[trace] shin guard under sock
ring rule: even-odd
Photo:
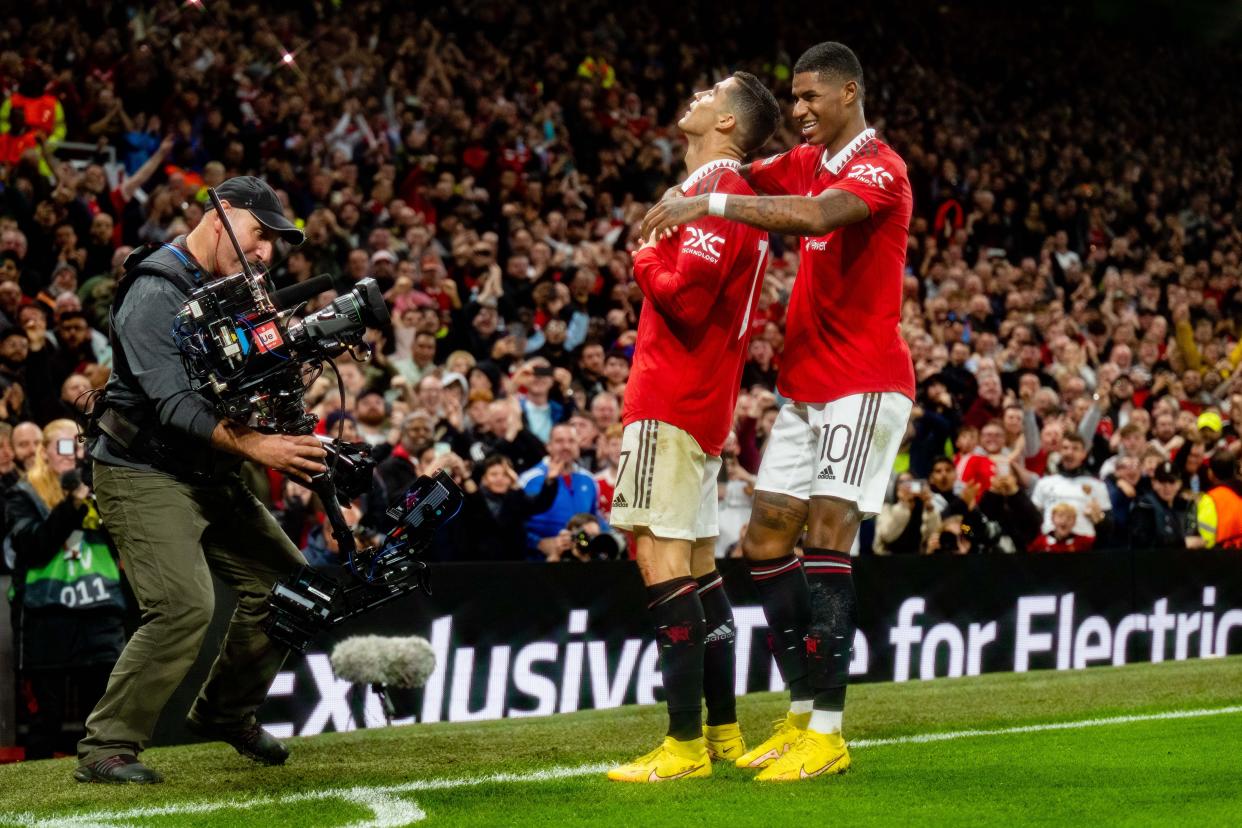
[[[809,676],[814,695],[814,710],[839,714],[843,711],[856,621],[856,600],[852,577],[852,566],[849,554],[828,549],[806,548],[804,561],[811,599],[811,621],[806,643]],[[839,729],[839,716],[832,718]],[[823,721],[830,717],[819,717]]]
[[[658,583],[647,588],[649,614],[655,627],[669,717],[668,735],[681,742],[702,736],[701,701],[703,685],[705,622],[703,610],[697,591],[698,585],[694,579],[687,576]]]
[[[811,602],[807,577],[798,558],[792,554],[783,558],[749,563],[750,574],[761,601],[770,631],[770,645],[781,674],[789,688],[792,702],[812,700],[812,692],[807,673],[806,637],[811,619]]]
[[[713,571],[696,579],[698,586],[698,594],[704,613],[706,624],[703,685],[707,711],[706,725],[715,726],[736,722],[735,685],[735,658],[736,628],[731,606],[718,571]]]

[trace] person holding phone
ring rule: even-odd
[[[72,420],[62,419],[51,422],[44,430],[42,444],[22,478],[7,494],[6,512],[11,531],[4,546],[5,562],[13,571],[17,653],[24,707],[33,711],[26,746],[26,759],[52,758],[55,752],[72,752],[78,737],[64,741],[63,726],[71,699],[76,698],[81,721],[103,695],[110,672],[124,645],[123,618],[125,603],[120,586],[116,552],[95,508],[92,491],[82,474],[82,447],[76,442],[78,428]]]
[[[873,548],[876,555],[909,554],[918,554],[927,546],[928,540],[940,531],[941,519],[936,507],[932,490],[924,481],[913,479],[909,473],[903,473],[897,478],[894,502],[884,504],[877,519],[875,540]]]

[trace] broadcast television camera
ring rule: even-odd
[[[348,349],[363,348],[362,337],[366,329],[388,323],[390,315],[374,279],[362,279],[353,291],[334,300],[331,304],[297,322],[291,322],[293,309],[279,312],[256,273],[244,272],[212,281],[193,292],[174,321],[173,334],[192,384],[215,399],[220,414],[234,420],[287,433],[309,433],[317,420],[303,409],[303,397],[307,385],[305,371],[321,369],[323,360],[335,358]]]
[[[352,291],[298,321],[293,320],[303,303],[273,301],[313,295],[316,280],[269,296],[263,278],[250,267],[214,189],[208,190],[243,269],[240,273],[207,282],[192,292],[174,319],[172,332],[192,387],[212,400],[220,416],[266,431],[290,434],[311,434],[319,419],[305,411],[304,392],[328,363],[347,351],[359,362],[370,358],[369,346],[362,340],[367,328],[385,325],[391,317],[379,288],[371,278],[360,280]],[[307,487],[319,495],[346,566],[337,575],[306,568],[276,584],[269,599],[268,635],[303,652],[316,632],[415,589],[427,590],[426,565],[414,557],[431,544],[435,528],[454,516],[462,503],[462,493],[446,474],[420,478],[394,502],[387,515],[396,525],[379,546],[359,551],[340,508],[372,488],[374,465],[368,446],[322,437],[327,455],[327,471],[312,478]],[[337,384],[344,399],[343,382],[338,374]]]

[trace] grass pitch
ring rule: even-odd
[[[663,707],[632,707],[543,718],[466,724],[432,724],[295,739],[287,766],[261,769],[219,744],[154,749],[143,757],[170,780],[156,787],[82,785],[71,781],[72,759],[0,767],[0,825],[75,826],[395,826],[417,823],[451,826],[646,825],[758,826],[904,824],[1238,825],[1242,817],[1242,656],[1228,659],[1093,669],[1069,673],[1041,672],[852,687],[846,721],[855,766],[844,776],[784,785],[754,784],[749,773],[718,764],[713,779],[651,785],[610,784],[601,770],[652,748],[663,732]],[[740,722],[749,741],[763,738],[786,704],[777,693],[739,698]]]

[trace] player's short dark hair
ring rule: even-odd
[[[850,48],[839,42],[827,41],[815,45],[806,50],[798,59],[794,67],[794,74],[812,72],[826,80],[836,80],[842,82],[853,80],[858,84],[860,101],[864,85],[864,77],[861,64],[856,55]]]
[[[729,93],[729,103],[737,122],[735,140],[742,151],[748,154],[762,147],[773,136],[781,117],[780,107],[774,95],[758,77],[745,71],[737,71],[732,77],[738,82]]]

